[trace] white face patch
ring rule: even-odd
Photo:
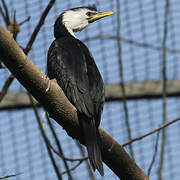
[[[88,17],[86,13],[91,11],[89,10],[88,10],[84,8],[85,9],[81,8],[83,9],[74,10],[70,10],[66,11],[63,15],[63,22],[68,31],[75,37],[75,36],[73,32],[81,31],[83,29],[89,25],[88,21]],[[94,12],[93,10],[92,12]]]

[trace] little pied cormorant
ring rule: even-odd
[[[89,159],[92,166],[94,170],[98,170],[103,177],[104,173],[101,154],[101,141],[100,136],[98,130],[98,126],[99,126],[105,98],[103,81],[99,71],[91,54],[87,47],[79,40],[78,40],[73,32],[80,31],[86,27],[91,23],[99,19],[113,14],[113,11],[103,12],[98,12],[95,6],[89,6],[87,7],[81,7],[70,9],[62,13],[57,19],[54,26],[54,33],[55,39],[51,45],[48,52],[47,68],[47,72],[50,79],[56,79],[58,84],[62,89],[69,100],[77,109],[78,117],[82,126],[84,138],[87,148]]]

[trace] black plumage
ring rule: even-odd
[[[48,75],[51,79],[55,78],[69,100],[73,105],[77,108],[79,117],[84,129],[83,133],[84,133],[86,145],[88,146],[89,141],[89,148],[95,148],[88,151],[88,154],[100,154],[97,156],[101,156],[98,148],[100,143],[99,138],[98,130],[97,129],[99,125],[104,101],[104,87],[102,79],[94,61],[94,60],[86,46],[82,42],[78,40],[73,37],[62,37],[54,41],[50,47],[48,53],[48,61],[47,65],[48,69]],[[90,158],[95,155],[89,155],[89,157],[94,169],[97,169],[95,160]]]
[[[78,112],[78,116],[80,121],[82,125],[84,137],[88,152],[89,159],[92,166],[94,170],[97,168],[101,175],[104,174],[101,155],[101,141],[98,129],[100,122],[105,97],[104,92],[104,86],[102,78],[91,54],[87,47],[81,41],[74,37],[72,33],[68,29],[67,25],[63,22],[64,14],[61,14],[58,18],[55,23],[54,29],[54,33],[55,39],[51,45],[48,52],[47,69],[48,75],[51,80],[55,78],[69,100],[76,108]],[[91,13],[97,14],[97,10],[93,7],[82,7]],[[75,8],[70,10],[78,12],[78,10],[83,8]]]

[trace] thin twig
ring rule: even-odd
[[[6,17],[0,4],[0,13],[2,16],[5,22],[6,22]]]
[[[0,93],[0,103],[4,97],[5,96],[7,92],[9,87],[13,81],[14,80],[14,76],[11,74],[4,84]],[[3,0],[2,1],[3,7],[5,11],[5,14],[3,11],[1,5],[0,7],[0,11],[2,15],[7,27],[10,25],[10,21],[8,8],[5,1]]]
[[[121,83],[120,83],[122,91],[122,96],[123,96],[122,98],[123,104],[125,115],[125,121],[127,128],[128,135],[128,139],[131,140],[132,138],[130,124],[129,120],[129,116],[127,104],[126,97],[126,92],[124,84],[124,78],[123,69],[122,52],[121,42],[119,41],[117,41],[118,47],[118,55],[119,59],[120,73]],[[117,15],[118,13],[117,18],[117,36],[120,36],[120,22],[121,24],[120,19],[120,4],[119,0],[117,0]],[[134,160],[134,155],[132,145],[130,144],[129,148],[132,159]]]
[[[153,130],[141,136],[135,138],[129,141],[128,141],[121,146],[123,147],[130,144],[134,142],[142,139],[156,132],[161,130],[174,123],[180,120],[180,117],[179,117],[175,119],[160,126],[160,127]]]
[[[26,53],[30,51],[32,47],[32,45],[36,38],[38,33],[40,30],[40,29],[44,23],[46,17],[50,10],[53,6],[55,2],[55,0],[51,0],[42,14],[40,19],[32,34],[32,35],[24,51]]]
[[[5,0],[2,0],[2,3],[5,11],[6,21],[5,21],[7,26],[7,28],[10,23],[10,18],[8,8],[6,4]]]
[[[28,54],[31,49],[32,46],[35,40],[37,35],[40,30],[40,29],[44,23],[45,19],[48,14],[48,13],[52,7],[55,1],[56,0],[51,0],[42,14],[40,19],[32,35],[29,40],[28,44],[27,44],[25,49],[24,51],[26,55]],[[7,93],[8,89],[12,83],[14,79],[13,75],[12,76],[12,73],[6,81],[2,89],[0,96],[0,103],[1,101],[5,95]],[[8,23],[7,27],[9,25]]]
[[[62,150],[61,144],[57,136],[53,126],[47,113],[46,111],[45,114],[48,122],[48,124],[50,128],[56,143],[56,144],[58,148],[59,153],[64,157],[63,148]],[[69,179],[67,180],[73,180],[73,178],[70,171],[69,170],[69,166],[67,162],[65,161],[68,161],[64,158],[62,158],[64,165],[67,171],[68,177]]]
[[[137,41],[125,38],[121,36],[113,35],[98,35],[94,36],[83,39],[84,42],[93,40],[102,39],[112,39],[120,41],[131,44],[137,46],[141,47],[148,48],[159,51],[163,51],[163,48],[161,47],[155,46],[151,44],[146,43],[142,43]],[[174,49],[166,48],[166,51],[170,53],[177,54],[179,54],[180,52],[180,50],[178,49]]]
[[[158,131],[157,134],[155,146],[153,157],[149,167],[148,170],[147,176],[149,177],[154,163],[157,155],[158,147],[159,137],[160,131]]]
[[[80,161],[88,159],[86,158],[88,157],[78,158],[71,158],[63,157],[65,156],[56,150],[55,149],[50,142],[48,138],[44,129],[42,128],[44,132],[44,135],[48,144],[48,145],[52,150],[55,154],[56,152],[56,156],[57,155],[61,158],[67,161],[72,161],[72,162],[76,161]]]
[[[31,18],[29,15],[25,20],[19,23],[20,26],[29,21]]]
[[[15,174],[9,175],[2,177],[0,177],[0,180],[1,180],[13,177],[23,174],[24,173],[17,173]]]
[[[60,175],[59,168],[56,164],[55,160],[48,144],[48,142],[46,136],[44,132],[44,130],[42,126],[40,116],[39,116],[37,108],[32,97],[30,93],[27,92],[28,95],[34,111],[36,118],[37,121],[42,135],[45,143],[46,145],[47,150],[52,163],[55,170],[57,176],[59,180],[62,180],[61,173]]]
[[[17,28],[16,24],[16,22],[18,26],[19,26],[16,20],[16,9],[14,12],[13,22],[12,27],[13,25],[13,38],[16,40],[17,31],[16,26]]]
[[[166,44],[168,27],[168,23],[169,5],[169,0],[166,0],[165,12],[164,19],[164,26],[163,41],[162,45],[163,49],[163,65],[162,69],[163,81],[163,113],[163,122],[164,124],[167,120],[167,88],[167,76],[166,71],[167,59]],[[164,157],[166,141],[166,134],[165,129],[163,129],[162,134],[162,142],[161,146],[160,163],[158,171],[159,179],[160,180],[162,180],[162,172],[164,165]]]
[[[80,161],[88,159],[87,157],[79,158],[70,158],[64,157],[61,153],[56,150],[55,149],[51,144],[49,140],[47,139],[48,143],[49,147],[51,148],[53,152],[57,154],[60,158],[64,159],[64,160],[73,162],[76,161]],[[47,135],[46,137],[47,138]]]
[[[78,167],[80,166],[83,161],[83,160],[79,161],[73,168],[69,169],[69,171],[73,171],[74,170]],[[67,171],[65,171],[60,174],[63,175],[67,173]]]
[[[20,31],[20,26],[16,20],[16,11],[14,11],[14,15],[13,20],[9,26],[8,27],[8,31],[10,28],[12,32],[11,32],[13,35],[13,39],[14,37],[15,41],[18,34]]]
[[[6,94],[10,85],[14,79],[14,75],[13,77],[12,73],[6,81],[2,88],[1,92],[0,93],[0,103]]]

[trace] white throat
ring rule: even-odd
[[[86,27],[87,27],[89,23],[88,22],[86,12],[87,10],[85,9],[81,9],[81,11],[75,11],[71,10],[67,11],[63,14],[63,22],[68,31],[72,36],[76,38],[76,37],[74,33],[75,32],[80,31]]]

